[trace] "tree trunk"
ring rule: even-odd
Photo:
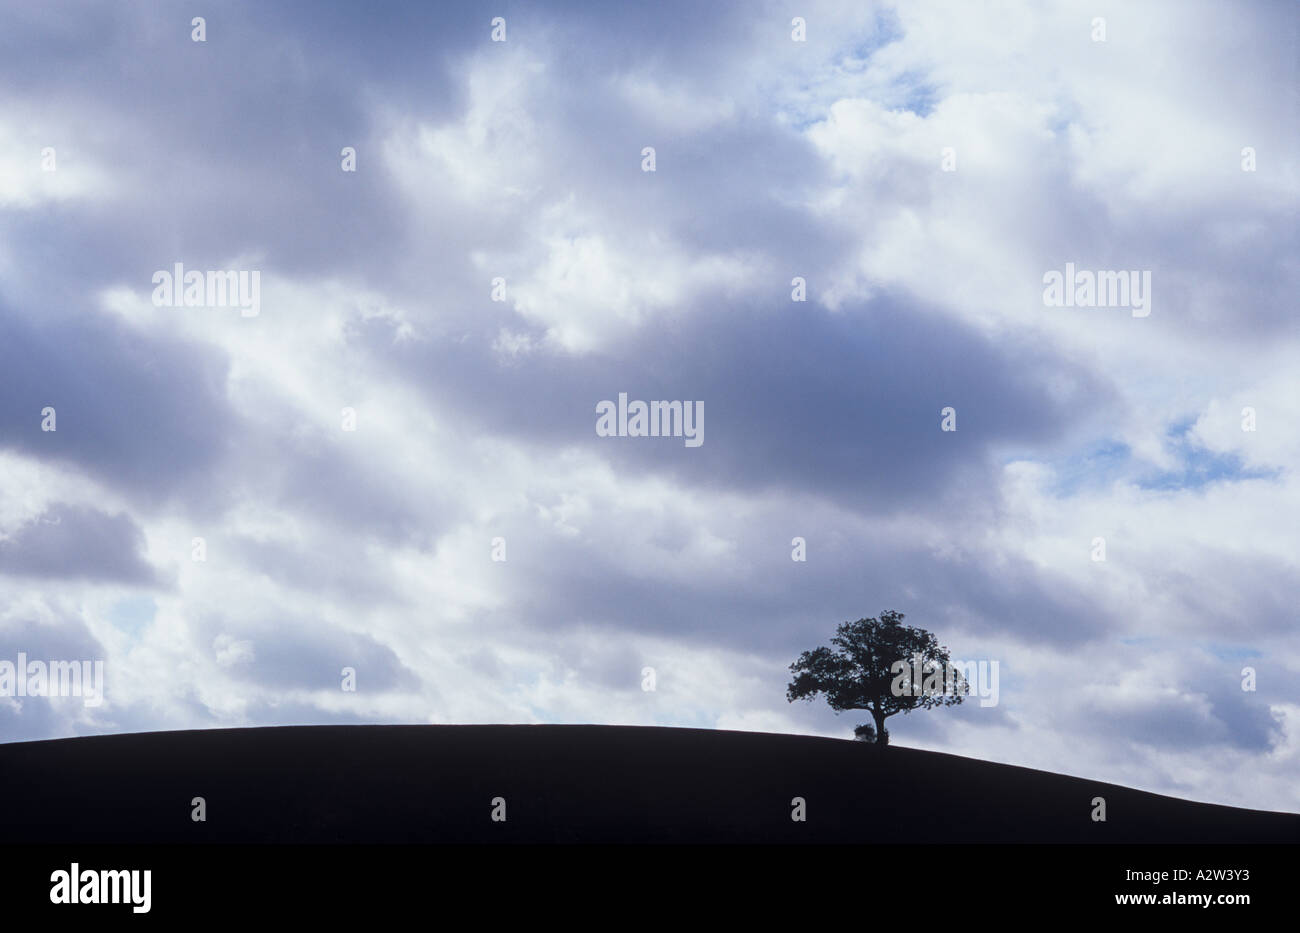
[[[889,739],[888,732],[885,727],[885,716],[881,713],[873,710],[872,714],[875,721],[876,733],[875,745],[884,746],[888,745]]]

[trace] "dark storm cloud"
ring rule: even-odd
[[[675,557],[687,542],[656,518],[642,512],[621,512],[606,525],[595,518],[582,536],[573,537],[521,520],[497,528],[512,544],[509,563],[501,575],[498,592],[508,608],[481,616],[477,623],[505,638],[521,612],[525,612],[541,646],[552,632],[592,631],[614,639],[647,634],[701,647],[722,646],[771,661],[787,662],[802,650],[828,640],[840,622],[878,616],[884,608],[905,611],[908,623],[933,631],[962,658],[971,648],[952,641],[958,632],[967,640],[1008,635],[1025,644],[1069,648],[1092,642],[1117,628],[1119,622],[1094,596],[1065,577],[1021,559],[979,552],[956,556],[864,531],[829,509],[810,511],[791,506],[783,519],[777,509],[758,518],[713,527],[713,531],[735,543],[734,553],[696,568]],[[660,549],[648,562],[669,568],[653,573],[608,544],[625,525]],[[796,536],[805,538],[807,561],[791,560],[791,540]],[[951,532],[953,542],[966,538],[965,525]]]
[[[1279,735],[1280,723],[1265,704],[1258,702],[1253,694],[1241,690],[1239,674],[1229,667],[1226,671],[1227,676],[1214,684],[1210,695],[1212,715],[1227,728],[1231,744],[1241,749],[1252,752],[1265,752],[1273,749]]]
[[[29,661],[93,661],[106,659],[103,647],[87,628],[82,620],[73,616],[63,616],[56,622],[39,622],[19,615],[0,623],[0,658],[16,664],[18,652],[25,653]],[[40,740],[68,734],[70,716],[74,719],[86,710],[85,697],[42,697],[0,698],[0,741]],[[97,716],[112,705],[113,668],[106,660],[103,671],[106,705],[93,708]],[[83,730],[73,727],[75,733]]]
[[[59,100],[58,113],[76,121],[77,138],[42,120],[33,130],[75,167],[77,158],[92,158],[112,179],[101,200],[9,215],[6,221],[17,263],[37,267],[57,253],[79,257],[50,288],[69,299],[112,283],[145,290],[154,271],[180,261],[194,268],[217,268],[246,253],[281,274],[347,276],[415,298],[464,277],[468,249],[518,242],[520,216],[494,219],[449,205],[434,217],[409,205],[386,171],[378,120],[390,113],[436,125],[455,120],[465,107],[465,56],[490,50],[488,17],[479,5],[391,5],[377,16],[343,5],[264,6],[238,3],[208,16],[208,41],[190,42],[189,11],[175,9],[170,17],[150,7],[87,7],[83,17],[22,13],[7,33],[9,57],[0,57],[0,86]],[[849,246],[769,195],[791,197],[817,183],[825,171],[807,142],[766,115],[739,112],[720,126],[677,131],[673,113],[631,110],[610,82],[639,69],[666,83],[726,78],[724,49],[753,42],[748,30],[736,28],[728,8],[679,5],[680,17],[583,7],[570,13],[519,6],[510,14],[512,44],[549,63],[537,86],[524,89],[524,108],[538,112],[546,177],[529,211],[568,193],[699,249],[751,249],[777,254],[807,275]],[[652,189],[636,169],[642,145],[660,147],[664,180]],[[340,171],[340,149],[348,144],[358,149],[358,172]],[[723,84],[711,88],[723,100],[752,88]],[[430,161],[429,185],[446,184]],[[770,41],[789,39],[777,28]],[[561,54],[582,46],[584,55]]]
[[[0,574],[48,578],[83,579],[146,585],[159,583],[156,572],[143,557],[144,534],[127,514],[110,515],[87,507],[59,504],[48,509],[0,544]]]
[[[413,207],[385,169],[379,115],[397,114],[433,125],[454,121],[465,106],[465,56],[493,48],[481,7],[410,4],[389,6],[383,16],[360,15],[346,6],[263,7],[236,4],[208,18],[208,42],[190,42],[188,15],[169,18],[150,8],[87,8],[85,17],[21,14],[9,34],[14,55],[0,62],[0,86],[59,99],[58,113],[75,121],[77,137],[65,140],[63,124],[37,125],[36,135],[62,151],[64,166],[88,157],[110,176],[111,185],[95,199],[5,217],[16,265],[40,268],[57,255],[79,257],[57,278],[31,290],[16,282],[9,297],[22,303],[75,301],[109,284],[147,291],[153,272],[183,261],[191,268],[222,268],[240,254],[280,274],[346,276],[410,299],[415,315],[432,315],[426,299],[434,288],[438,314],[459,313],[471,275],[467,253],[474,248],[498,249],[521,241],[520,214],[495,218],[453,203]],[[725,66],[718,49],[751,41],[722,7],[701,11],[683,3],[681,20],[647,18],[659,24],[648,31],[612,11],[575,10],[556,31],[556,12],[519,7],[514,44],[549,63],[537,86],[524,88],[523,108],[547,114],[537,146],[546,166],[542,188],[522,208],[530,213],[570,191],[582,202],[672,236],[685,247],[702,250],[746,249],[778,257],[807,275],[833,261],[851,242],[783,203],[822,180],[825,171],[808,142],[764,115],[744,113],[696,132],[674,131],[674,114],[632,110],[615,90],[614,77],[639,68],[672,86]],[[664,182],[649,186],[637,168],[640,149],[650,141],[661,148]],[[358,172],[341,172],[339,151],[344,144],[358,147]],[[582,57],[556,53],[601,35]],[[447,187],[431,159],[428,184]],[[749,87],[713,88],[724,99]],[[628,58],[615,53],[620,42],[639,53]],[[46,76],[40,88],[30,87],[33,69]],[[27,49],[44,47],[38,68]]]
[[[664,473],[693,486],[755,491],[775,489],[827,497],[866,513],[938,507],[951,498],[992,497],[996,466],[990,454],[1004,444],[1049,444],[1062,437],[1084,401],[1092,411],[1109,400],[1109,386],[1065,360],[1045,357],[1042,348],[990,340],[961,323],[886,298],[849,312],[831,313],[804,305],[758,309],[721,305],[685,318],[679,326],[655,321],[639,330],[635,347],[618,356],[597,354],[575,359],[536,354],[501,364],[483,342],[448,345],[393,345],[380,326],[367,335],[373,353],[383,354],[427,386],[431,403],[447,406],[470,429],[555,449],[579,445],[606,457],[630,474]],[[681,438],[612,438],[595,436],[596,404],[616,400],[622,391],[632,400],[703,400],[704,445],[687,449]],[[957,431],[941,432],[941,409],[950,406],[957,410]],[[1068,392],[1054,397],[1048,382],[1069,378]]]
[[[64,462],[135,495],[152,507],[187,488],[195,501],[215,495],[218,481],[207,473],[222,457],[230,443],[235,421],[225,398],[226,361],[223,354],[208,347],[168,340],[100,315],[85,313],[74,320],[66,316],[45,324],[0,307],[0,446],[49,461]],[[54,407],[56,431],[42,431],[42,410]]]
[[[1250,751],[1262,752],[1269,750],[1268,731],[1269,718],[1266,710],[1246,710],[1240,707],[1224,710],[1235,723],[1236,729],[1218,715],[1221,711],[1217,708],[1207,716],[1199,705],[1184,697],[1162,695],[1151,699],[1135,698],[1121,707],[1110,704],[1090,710],[1089,718],[1095,723],[1104,724],[1104,730],[1108,735],[1122,738],[1137,745],[1164,750],[1187,750],[1225,744],[1232,744]]]
[[[145,289],[153,272],[177,261],[209,269],[249,251],[284,274],[350,274],[372,283],[391,284],[415,238],[432,236],[452,247],[458,237],[409,213],[384,170],[374,120],[385,111],[436,122],[454,118],[464,104],[462,78],[465,55],[489,47],[490,18],[480,5],[390,4],[379,16],[344,4],[230,5],[207,13],[207,42],[191,42],[189,9],[90,4],[76,12],[15,11],[0,45],[0,85],[15,94],[59,100],[58,114],[75,118],[77,137],[71,140],[40,116],[33,132],[63,153],[64,166],[91,155],[112,178],[107,201],[7,217],[12,248],[23,265],[38,265],[52,246],[79,259],[55,287],[73,294],[110,283]],[[553,191],[600,168],[602,175],[628,175],[621,167],[645,144],[640,128],[621,113],[601,81],[595,98],[581,91],[610,66],[656,60],[668,75],[664,54],[702,69],[717,61],[718,42],[739,42],[723,7],[702,11],[682,4],[683,20],[639,17],[658,24],[651,32],[626,21],[622,13],[576,8],[563,31],[552,29],[556,13],[518,5],[508,13],[515,43],[548,55],[552,43],[573,44],[578,34],[604,36],[602,58],[561,56],[559,79],[572,72],[562,98],[544,103],[569,109],[550,141],[557,145]],[[768,170],[793,176],[799,164],[780,154],[780,138],[751,136],[720,148],[713,176],[678,167],[701,191],[721,182],[733,189],[733,201],[746,197],[738,160],[768,160]],[[341,148],[358,149],[358,172],[340,171]],[[695,163],[714,148],[712,144],[681,157]],[[616,53],[620,39],[639,56],[627,60]],[[786,133],[784,147],[800,146]]]
[[[301,618],[268,615],[258,619],[226,622],[215,618],[205,618],[196,622],[196,634],[202,651],[224,665],[230,676],[264,689],[341,689],[344,667],[355,668],[358,690],[379,691],[417,689],[419,676],[403,664],[391,648],[364,634],[346,631],[332,624],[315,623]]]
[[[25,652],[29,658],[50,660],[99,659],[105,658],[103,648],[81,619],[63,614],[56,623],[37,621],[19,614],[7,621],[0,622],[0,645],[6,654],[0,655],[13,661],[12,653],[19,651]]]
[[[419,677],[400,662],[393,650],[365,635],[341,632],[336,629],[285,631],[273,622],[262,631],[273,633],[272,637],[259,637],[254,642],[254,659],[244,672],[244,678],[261,688],[341,689],[342,671],[346,666],[355,668],[358,688],[370,691],[411,690],[418,688]]]
[[[1141,558],[1148,566],[1147,573],[1168,593],[1181,621],[1179,627],[1210,637],[1231,633],[1235,637],[1263,638],[1289,634],[1295,631],[1297,622],[1297,596],[1300,592],[1300,567],[1270,555],[1206,548],[1196,555],[1194,566],[1167,566],[1157,554]]]
[[[1276,752],[1278,744],[1285,741],[1285,725],[1276,705],[1289,702],[1292,695],[1286,684],[1291,673],[1282,665],[1258,658],[1230,657],[1210,649],[1190,655],[1158,638],[1122,640],[1115,648],[1139,662],[1159,661],[1142,671],[1148,687],[1134,691],[1132,681],[1114,688],[1123,701],[1094,692],[1076,704],[1067,698],[1055,719],[1062,730],[1091,735],[1103,741],[1123,741],[1155,750],[1193,751],[1230,748],[1252,754]],[[1257,668],[1259,690],[1243,690],[1243,666]]]
[[[9,217],[10,239],[21,262],[34,265],[53,246],[79,259],[66,270],[82,285],[124,284],[147,290],[152,273],[180,260],[195,268],[214,268],[247,250],[284,272],[381,273],[404,229],[373,150],[364,151],[372,130],[368,91],[340,59],[311,48],[310,34],[279,30],[278,14],[264,14],[252,3],[207,12],[208,41],[190,41],[191,9],[107,5],[87,7],[80,15],[21,14],[5,33],[5,55],[0,55],[0,88],[59,102],[58,115],[75,120],[77,137],[69,139],[42,115],[33,130],[45,143],[65,153],[61,164],[74,169],[77,155],[91,157],[112,178],[103,203]],[[426,102],[449,98],[444,79],[404,91]],[[370,171],[342,173],[340,150],[350,144]],[[301,22],[311,22],[311,9],[299,9]]]

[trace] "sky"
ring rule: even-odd
[[[893,743],[1082,776],[1209,802],[1300,812],[1299,441],[1300,335],[1296,325],[1300,7],[1284,2],[474,4],[4,3],[0,33],[0,658],[103,659],[105,699],[0,696],[0,741],[158,730],[325,723],[608,723],[850,736],[869,716],[785,699],[790,663],[846,622],[898,609],[961,659],[998,662],[1000,699],[893,717]],[[702,404],[702,439],[601,435],[596,406],[620,397]],[[1067,269],[1149,273],[1148,311],[1048,303],[1044,282]],[[155,273],[183,269],[257,272],[258,308],[157,302]]]

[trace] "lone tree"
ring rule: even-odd
[[[887,746],[889,738],[884,719],[897,713],[959,703],[969,691],[968,680],[951,665],[947,648],[939,645],[933,633],[901,624],[904,614],[888,609],[877,618],[866,618],[840,624],[832,641],[834,649],[823,646],[803,653],[789,668],[796,675],[787,689],[788,702],[823,694],[835,711],[864,710],[871,712],[875,725],[861,725],[854,731],[859,739]]]

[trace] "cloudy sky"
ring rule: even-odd
[[[1300,335],[1296,322],[1300,14],[1292,3],[768,3],[226,4],[10,3],[0,30],[0,658],[104,659],[107,700],[0,697],[2,741],[111,732],[303,723],[597,722],[850,735],[868,717],[784,699],[790,661],[847,621],[897,608],[962,658],[999,661],[1000,701],[892,718],[894,742],[1243,806],[1300,811],[1300,569],[1296,534]],[[597,436],[596,404],[627,397],[704,402],[704,439]],[[155,305],[153,274],[174,268],[260,272],[260,311]],[[1045,304],[1045,273],[1076,269],[1149,271],[1151,313]]]

